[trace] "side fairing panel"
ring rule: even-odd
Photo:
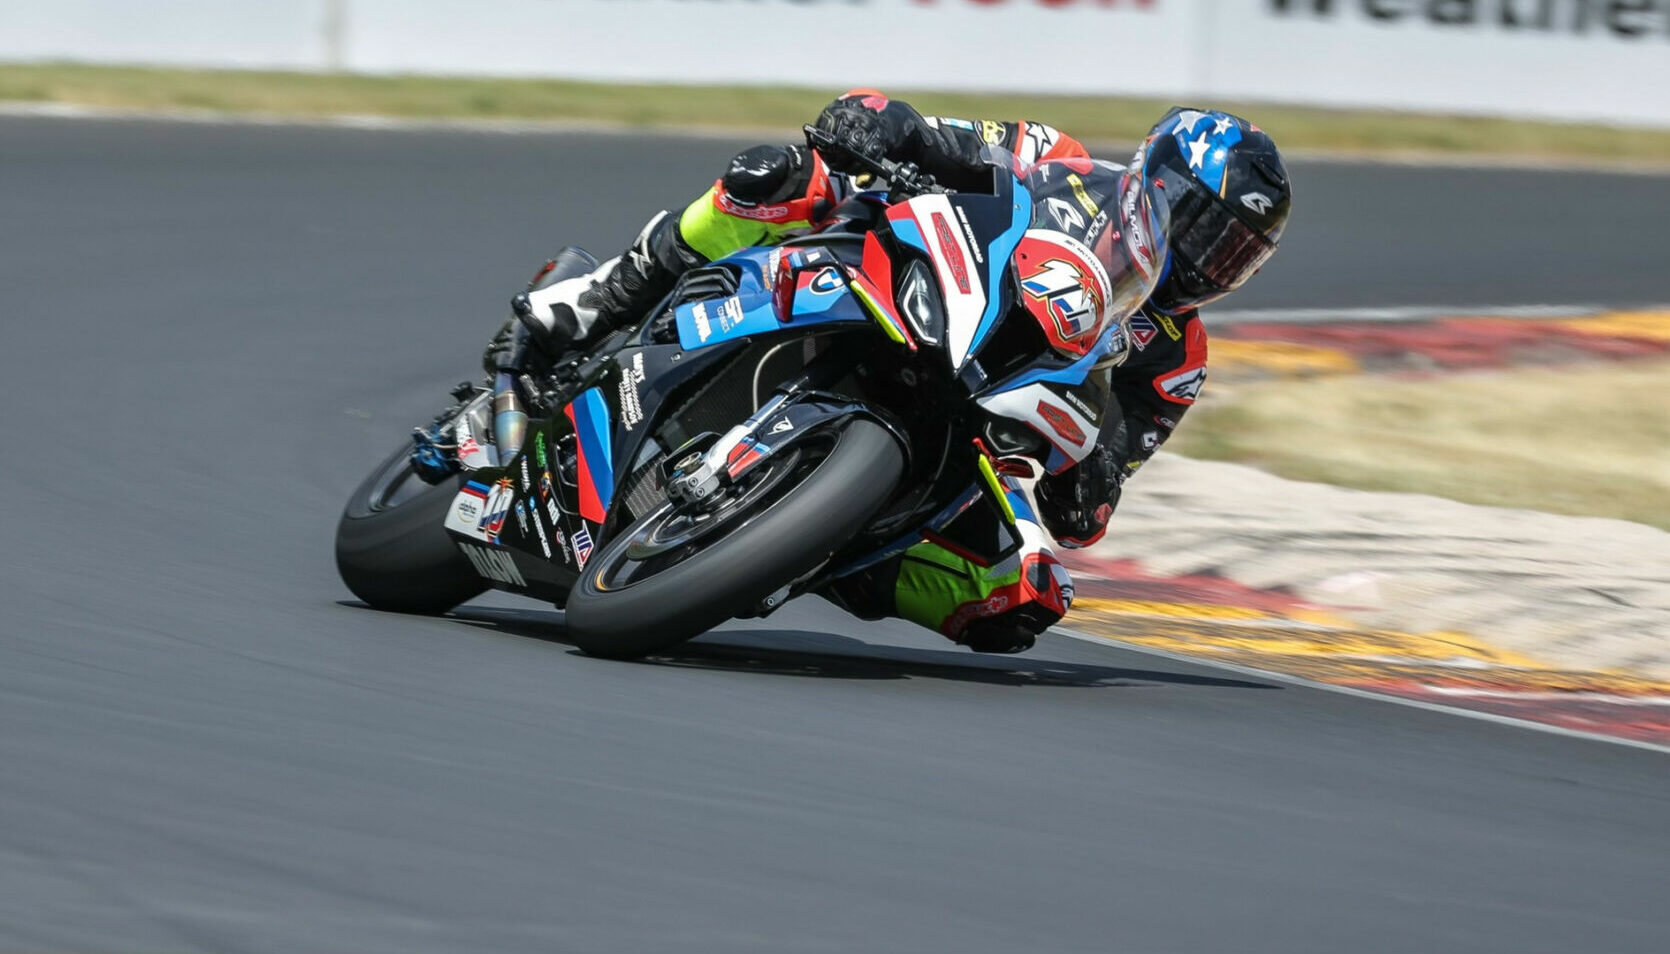
[[[1050,473],[1058,473],[1087,456],[1093,450],[1099,428],[1059,395],[1041,383],[1036,383],[977,398],[979,405],[993,414],[1023,422],[1050,443],[1051,453],[1044,466]]]
[[[789,248],[743,250],[718,262],[736,267],[740,272],[735,295],[678,304],[674,312],[680,343],[685,350],[694,350],[731,340],[774,332],[786,327],[841,322],[868,322],[870,318],[834,273],[835,258],[819,250],[796,252]],[[796,285],[786,321],[779,318],[777,302],[778,267],[784,255],[805,254],[814,262],[819,254],[827,257],[832,267],[810,269],[795,274]]]
[[[611,426],[608,409],[600,389],[592,388],[583,392],[565,408],[564,412],[574,429],[577,442],[578,468],[579,512],[584,519],[596,524],[604,523],[612,499],[614,486],[614,467]]]

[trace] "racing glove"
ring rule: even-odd
[[[868,169],[853,162],[846,152],[872,160],[912,157],[912,140],[920,141],[921,131],[927,128],[926,121],[915,109],[902,101],[892,100],[873,90],[859,89],[848,93],[826,106],[816,121],[817,128],[830,135],[840,148],[824,158],[835,170],[852,174],[866,173]]]
[[[1075,466],[1059,474],[1044,475],[1035,486],[1039,515],[1045,527],[1061,546],[1071,549],[1090,546],[1102,538],[1120,497],[1124,475],[1113,450],[1103,444]],[[1122,432],[1126,429],[1121,421],[1118,430]]]
[[[830,134],[843,149],[874,159],[885,158],[913,163],[944,185],[957,190],[979,190],[989,186],[991,172],[982,152],[983,142],[978,134],[957,135],[959,131],[923,117],[914,107],[873,90],[861,89],[847,93],[827,106],[817,119],[816,127]],[[864,172],[841,155],[823,157],[835,170],[850,173]]]

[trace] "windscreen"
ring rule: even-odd
[[[1034,218],[1013,259],[1023,304],[1041,324],[1053,347],[1069,356],[1082,356],[1094,350],[1123,352],[1127,344],[1126,323],[1130,315],[1149,297],[1158,281],[1165,257],[1168,210],[1161,193],[1120,165],[1103,161],[1072,159],[1040,163],[1029,172],[1025,180],[1034,197]]]

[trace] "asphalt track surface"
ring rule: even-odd
[[[545,253],[576,236],[603,250],[622,244],[649,210],[676,203],[709,180],[733,144],[623,136],[504,136],[0,119],[0,386],[4,392],[0,574],[0,951],[635,951],[1624,952],[1670,948],[1670,756],[1288,686],[1051,635],[1024,658],[978,658],[902,625],[861,624],[814,600],[755,626],[724,628],[660,664],[597,662],[565,646],[555,612],[497,595],[440,620],[381,614],[356,605],[334,575],[330,542],[341,503],[361,474],[472,369],[506,298]],[[1670,206],[1670,179],[1317,165],[1296,168],[1302,199],[1287,248],[1242,302],[1245,306],[1667,300],[1659,223]]]

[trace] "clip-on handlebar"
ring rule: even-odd
[[[844,161],[840,165],[859,167],[887,181],[892,192],[910,196],[949,191],[937,184],[932,176],[922,171],[913,163],[898,163],[890,160],[873,158],[854,151],[841,144],[828,132],[808,124],[803,129],[809,147],[827,157],[832,155]]]

